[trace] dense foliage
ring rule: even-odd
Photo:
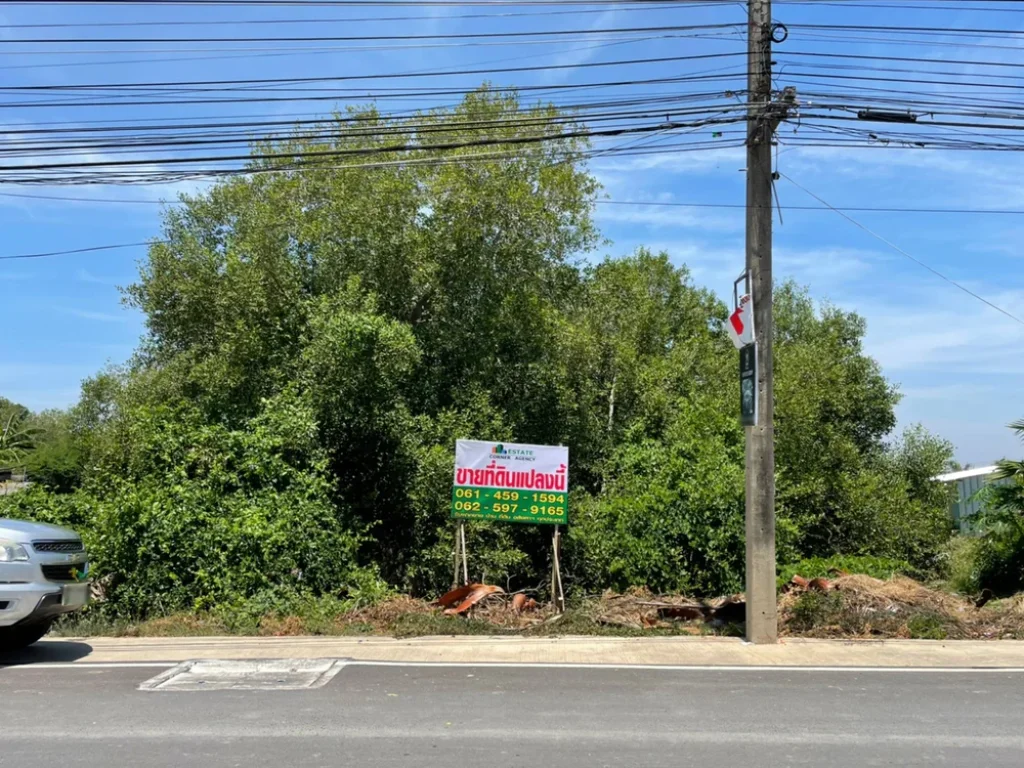
[[[66,413],[50,414],[36,449],[36,488],[4,499],[4,513],[67,522],[85,532],[115,609],[131,615],[210,605],[270,592],[348,594],[380,578],[399,589],[428,594],[451,580],[451,526],[448,520],[454,441],[459,437],[570,446],[571,519],[564,557],[568,585],[586,591],[633,586],[706,593],[738,590],[743,580],[743,432],[738,423],[737,357],[722,329],[727,307],[666,256],[643,251],[617,259],[589,257],[601,242],[590,213],[600,188],[580,159],[581,140],[569,138],[458,161],[470,148],[369,168],[350,168],[329,159],[301,166],[256,148],[250,176],[223,181],[165,214],[164,230],[126,299],[145,314],[148,334],[131,364],[86,381],[80,403]],[[946,467],[950,446],[917,430],[889,446],[898,394],[861,347],[865,324],[854,314],[815,304],[805,292],[788,283],[777,288],[777,432],[779,553],[784,561],[837,554],[880,556],[927,568],[950,534],[946,497],[926,479]],[[539,584],[547,567],[550,533],[530,526],[469,525],[473,573],[518,588]],[[518,100],[483,90],[453,109],[418,116],[416,125],[434,143],[459,139],[521,139],[551,128],[518,119]],[[306,130],[272,145],[277,154],[311,148],[356,152],[390,143],[405,126],[371,110],[337,117],[317,139]]]
[[[1004,460],[997,463],[998,469],[995,476],[1001,483],[987,486],[981,490],[983,508],[973,525],[980,534],[954,551],[958,560],[954,580],[957,587],[965,591],[974,592],[987,588],[998,594],[1008,594],[1024,590],[1024,461]],[[1024,442],[1024,420],[1019,420],[1009,426]]]

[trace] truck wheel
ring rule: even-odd
[[[50,630],[53,622],[52,620],[31,624],[0,628],[0,653],[13,651],[22,649],[38,641]]]

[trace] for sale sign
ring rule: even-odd
[[[457,440],[452,503],[452,517],[459,519],[491,519],[511,522],[545,524],[567,524],[568,448],[560,446],[545,446],[465,440]]]

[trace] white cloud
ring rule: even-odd
[[[96,275],[83,268],[78,268],[76,275],[76,279],[80,282],[103,285],[114,286],[131,281],[108,276]]]
[[[552,57],[551,66],[568,67],[577,67],[593,59],[599,50],[607,47],[607,43],[598,43],[573,49]],[[616,8],[599,13],[589,27],[591,32],[612,27],[620,12]],[[549,83],[558,83],[566,81],[571,77],[573,70],[569,69],[555,69],[544,72],[540,80]]]
[[[23,384],[26,379],[46,381],[56,379],[63,380],[80,375],[84,375],[88,372],[84,366],[59,363],[14,363],[0,363],[0,384],[5,386],[5,391],[9,391],[5,385],[11,384]]]
[[[83,319],[92,321],[112,323],[126,323],[131,319],[127,313],[123,314],[117,314],[84,310],[68,307],[61,307],[56,308],[67,314]]]
[[[1024,375],[1024,327],[971,297],[950,287],[932,289],[903,297],[900,301],[881,304],[874,300],[859,301],[849,307],[856,310],[869,321],[865,348],[889,371],[930,371],[938,375],[957,373],[977,375],[998,374]],[[987,298],[1002,307],[1024,307],[1024,291],[990,292]],[[976,292],[985,296],[985,287]]]
[[[902,206],[991,208],[1005,210],[1024,208],[1024,189],[1019,182],[1024,170],[1024,161],[1016,153],[1002,152],[995,156],[979,152],[946,152],[931,150],[830,147],[795,147],[780,153],[780,169],[808,186],[822,181],[834,186],[836,176],[865,181],[886,180],[886,186],[876,190],[884,195],[891,191]]]
[[[701,174],[721,172],[734,172],[738,174],[744,170],[746,162],[745,155],[746,150],[741,147],[726,147],[711,150],[643,155],[625,159],[597,161],[592,165],[600,180],[603,174],[626,174],[654,170],[666,173],[685,174]]]
[[[999,392],[999,388],[989,384],[941,384],[939,385],[901,386],[900,392],[904,399],[919,402],[925,401],[960,402],[985,396]]]
[[[727,232],[741,231],[744,226],[744,212],[739,208],[730,215],[707,209],[646,205],[598,205],[596,218],[599,223],[609,223],[647,225],[658,228],[689,228]]]

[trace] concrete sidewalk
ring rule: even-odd
[[[932,668],[1024,668],[1024,641],[925,641],[903,640],[846,642],[789,638],[774,646],[753,646],[735,638],[708,637],[636,638],[559,637],[555,638],[473,637],[369,638],[317,637],[250,638],[246,637],[161,638],[70,638],[45,640],[22,654],[14,663],[67,662],[77,663],[174,662],[194,659],[333,658],[393,662],[631,665]]]

